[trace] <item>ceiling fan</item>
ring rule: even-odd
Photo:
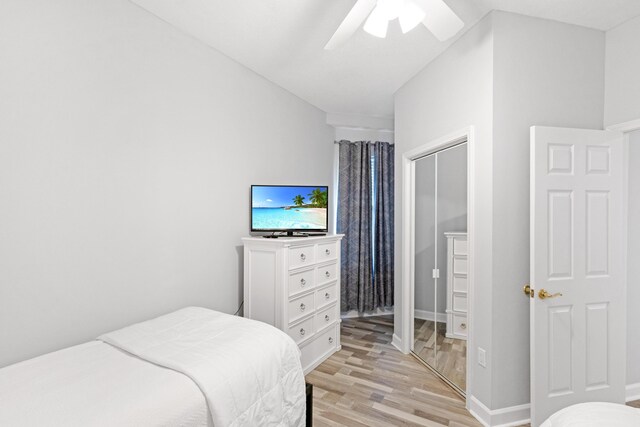
[[[358,0],[347,15],[325,47],[328,50],[334,49],[348,40],[366,19],[363,29],[374,36],[382,38],[386,37],[388,22],[398,18],[403,33],[407,33],[421,22],[441,41],[445,41],[456,34],[464,26],[464,22],[455,14],[443,0]]]

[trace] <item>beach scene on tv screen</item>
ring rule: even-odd
[[[274,229],[312,229],[323,230],[327,227],[328,195],[327,187],[294,186],[266,187],[252,187],[252,228],[256,230],[261,229],[265,230]]]

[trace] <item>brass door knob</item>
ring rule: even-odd
[[[546,289],[541,289],[538,294],[538,297],[541,299],[553,298],[557,297],[562,296],[562,293],[558,293],[552,294],[545,290]]]
[[[534,298],[535,294],[533,289],[531,288],[529,284],[526,284],[523,288],[523,292],[528,296],[532,298]]]

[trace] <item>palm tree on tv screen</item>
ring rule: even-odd
[[[324,191],[316,187],[309,195],[311,203],[317,207],[326,208],[328,203],[328,195],[327,191]]]
[[[297,206],[302,206],[304,203],[304,197],[300,195],[298,195],[293,198],[293,203]]]

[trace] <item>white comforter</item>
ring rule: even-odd
[[[207,389],[207,399],[193,380],[183,373],[149,362],[101,341],[94,341],[68,348],[0,369],[0,426],[212,426],[229,425],[285,425],[298,426],[304,423],[304,383],[296,346],[285,334],[267,325],[202,309],[190,308],[104,336],[104,340],[129,341],[134,334],[143,340],[144,352],[154,354],[151,343],[163,336],[167,341],[158,348],[159,353],[170,352],[168,364],[186,363],[193,375],[204,375],[196,381]],[[196,342],[202,334],[209,343],[202,349]],[[175,328],[170,324],[177,321],[183,324]],[[189,355],[186,348],[194,351]]]
[[[266,324],[197,307],[189,307],[161,317],[125,328],[99,337],[103,341],[147,361],[185,374],[196,383],[205,396],[213,422],[215,426],[303,426],[305,421],[305,405],[304,378],[300,361],[300,351],[291,338],[282,332]]]
[[[570,406],[559,411],[554,414],[541,425],[541,427],[636,427],[640,426],[640,409],[630,407],[620,404],[601,402],[590,402]]]

